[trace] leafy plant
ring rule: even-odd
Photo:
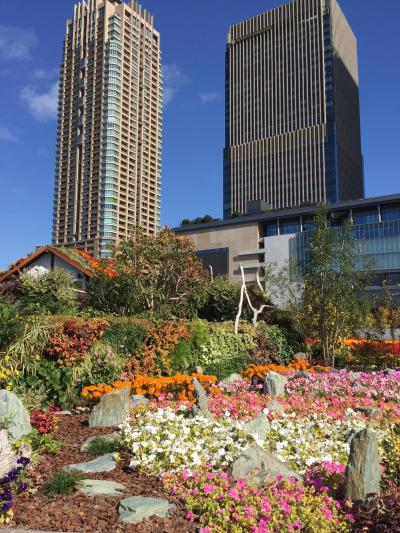
[[[116,355],[113,351],[110,346],[106,346],[100,343],[96,344],[90,355],[90,369],[84,373],[84,378],[81,380],[87,383],[110,383],[116,380],[123,368],[124,364],[123,359]]]
[[[57,328],[52,337],[48,339],[48,344],[42,352],[49,358],[54,359],[60,364],[67,366],[73,366],[85,359],[94,343],[99,340],[105,330],[109,326],[108,322],[102,319],[92,319],[88,320],[78,319],[72,319],[65,322]]]
[[[116,441],[111,441],[104,438],[105,437],[98,436],[89,443],[87,451],[90,455],[95,456],[100,456],[109,453],[115,452],[120,448]]]
[[[33,316],[20,319],[18,326],[17,336],[15,340],[9,347],[8,354],[11,358],[14,367],[24,371],[29,367],[34,365],[39,358],[51,334],[53,328],[46,320],[44,316]]]
[[[207,322],[197,320],[188,324],[189,334],[189,338],[181,338],[169,355],[171,367],[174,372],[193,372],[198,361],[198,354],[209,342],[209,334]]]
[[[40,433],[36,430],[33,430],[30,434],[23,438],[31,444],[33,452],[32,454],[31,461],[33,464],[37,464],[42,460],[44,455],[48,454],[55,455],[59,453],[63,447],[64,443],[49,433],[45,434]]]
[[[46,495],[51,496],[64,495],[68,495],[73,493],[76,489],[80,481],[81,481],[85,478],[82,473],[60,471],[55,473],[48,479],[43,488]]]
[[[18,329],[18,320],[16,316],[15,308],[0,299],[0,351],[6,351],[9,345],[14,339],[17,333]]]
[[[110,328],[106,330],[103,339],[103,341],[111,346],[115,353],[123,355],[134,355],[146,337],[146,328],[134,323],[120,324],[116,324],[112,324]]]
[[[34,389],[43,388],[46,392],[46,403],[53,403],[58,406],[72,403],[78,396],[78,391],[77,384],[74,380],[72,368],[64,367],[59,365],[54,361],[43,359],[34,368],[24,374],[21,378],[21,384],[26,387],[31,387]]]
[[[200,308],[198,313],[199,317],[211,321],[225,321],[234,320],[236,316],[238,308],[240,296],[240,284],[232,281],[229,278],[221,276],[217,276],[208,284],[206,300],[202,307]]]
[[[19,308],[26,314],[49,314],[70,313],[76,311],[78,307],[78,294],[73,277],[63,269],[59,268],[55,268],[44,274],[39,276],[32,275],[30,272],[24,272],[20,274],[21,288],[21,297],[18,303]]]
[[[56,414],[60,409],[53,404],[52,403],[46,411],[37,409],[33,410],[30,415],[30,421],[32,426],[36,429],[38,433],[42,434],[46,434],[54,431],[57,427],[58,419]]]

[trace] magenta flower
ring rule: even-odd
[[[233,488],[231,488],[228,493],[231,498],[237,501],[241,500],[240,499],[240,496],[238,492]]]
[[[209,494],[212,493],[215,489],[215,485],[213,484],[205,484],[203,489],[205,494]]]

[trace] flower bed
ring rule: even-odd
[[[217,377],[194,373],[190,375],[182,374],[177,374],[174,376],[162,377],[139,376],[133,381],[116,381],[111,385],[101,384],[88,386],[83,389],[81,395],[90,399],[99,398],[104,394],[126,387],[138,394],[144,395],[156,399],[171,393],[176,400],[193,400],[193,392],[194,388],[193,381],[196,377],[209,393],[218,394],[218,387],[216,387]]]
[[[254,376],[258,376],[259,380],[263,380],[269,372],[274,372],[282,374],[287,374],[296,371],[321,372],[325,372],[329,370],[325,367],[317,365],[311,367],[307,361],[295,359],[286,366],[273,364],[262,366],[264,365],[251,365],[241,374],[245,377],[243,378],[251,381]]]
[[[121,426],[121,446],[133,455],[129,466],[149,473],[158,475],[168,471],[182,470],[183,468],[194,469],[205,463],[211,464],[214,468],[225,466],[250,444],[254,442],[253,438],[245,433],[227,419],[212,420],[197,416],[190,418],[185,417],[183,413],[177,413],[169,408],[152,410],[145,407],[135,411],[130,419]]]
[[[296,531],[332,531],[343,532],[351,530],[352,516],[343,513],[341,504],[325,494],[319,494],[311,487],[305,487],[294,480],[277,479],[256,487],[248,484],[242,480],[235,480],[225,472],[212,472],[208,467],[193,473],[186,470],[180,473],[167,475],[163,478],[164,486],[173,494],[182,498],[186,505],[188,519],[199,521],[202,533],[221,532],[232,533],[242,531],[257,533]]]

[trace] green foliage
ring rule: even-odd
[[[104,438],[105,437],[98,436],[89,443],[88,448],[88,453],[93,456],[97,457],[105,454],[114,452],[118,451],[119,447],[118,443],[115,441],[110,441]]]
[[[210,325],[210,334],[208,343],[202,346],[197,355],[197,359],[196,364],[202,367],[205,373],[215,375],[221,379],[232,373],[241,371],[248,365],[250,356],[255,347],[254,340],[254,327],[250,326],[242,325],[238,335],[234,335],[233,325],[228,323],[221,325]]]
[[[198,354],[202,351],[203,347],[207,346],[209,342],[208,322],[197,320],[188,324],[189,333],[190,335],[189,339],[181,339],[169,355],[172,369],[174,373],[180,372],[187,373],[194,371],[195,367],[198,363]]]
[[[25,383],[23,377],[16,385],[13,389],[13,392],[19,397],[23,404],[26,409],[30,412],[33,410],[39,410],[47,408],[50,402],[47,399],[47,393],[42,384],[38,383],[37,382],[36,387],[30,387]]]
[[[30,366],[34,365],[42,352],[51,334],[53,328],[46,320],[44,316],[32,316],[28,317],[22,317],[18,322],[18,327],[16,333],[16,337],[8,349],[8,354],[11,358],[13,366],[24,371]]]
[[[31,387],[34,389],[41,389],[46,391],[46,404],[53,403],[58,406],[69,405],[73,400],[79,396],[79,388],[74,377],[73,369],[69,367],[65,367],[61,366],[54,361],[46,359],[42,359],[35,367],[28,370],[21,378],[20,382],[26,387]]]
[[[237,313],[240,297],[240,284],[232,281],[228,277],[218,276],[211,281],[207,287],[207,295],[205,303],[200,309],[198,313],[199,317],[211,321],[225,321],[234,320]]]
[[[101,268],[91,281],[88,290],[88,305],[106,311],[125,316],[143,313],[165,319],[172,319],[181,317],[190,318],[195,315],[204,298],[205,272],[200,261],[196,256],[193,243],[187,238],[165,229],[155,235],[147,235],[141,227],[136,229],[131,239],[120,242],[115,251],[115,264],[113,268],[116,274],[111,277],[107,275],[106,268]]]
[[[257,324],[255,341],[256,345],[255,355],[252,359],[252,363],[257,364],[270,364],[268,363],[288,364],[292,359],[294,354],[301,349],[300,338],[293,332],[274,324],[270,325],[264,322],[260,322]]]
[[[220,220],[218,218],[214,218],[210,215],[206,215],[202,217],[197,217],[194,219],[188,219],[186,218],[181,221],[181,226],[183,226],[193,224],[198,224],[207,223],[212,221],[216,221]]]
[[[18,321],[16,315],[15,309],[14,307],[6,303],[0,298],[0,351],[6,351],[9,345],[15,338],[17,333],[18,327]]]
[[[33,276],[28,272],[20,274],[21,286],[21,296],[18,305],[19,309],[25,314],[66,314],[76,311],[78,307],[78,295],[74,280],[70,274],[64,270],[59,268],[55,268],[40,276]]]
[[[43,434],[39,433],[37,430],[33,430],[30,434],[23,438],[23,440],[27,440],[31,445],[33,451],[31,459],[32,464],[40,462],[43,458],[43,455],[50,454],[54,455],[59,454],[65,443],[54,437],[51,433]]]
[[[103,341],[109,345],[113,349],[115,353],[126,356],[129,355],[134,355],[137,350],[145,339],[147,334],[146,329],[142,326],[134,323],[120,324],[112,324],[110,328],[104,333]]]
[[[359,292],[365,285],[365,274],[358,272],[355,260],[356,246],[352,232],[351,224],[348,220],[339,228],[332,228],[327,219],[327,212],[325,208],[320,208],[317,212],[315,218],[315,229],[311,232],[307,248],[307,259],[304,277],[304,290],[302,300],[296,314],[296,318],[299,329],[304,335],[321,341],[325,365],[333,365],[335,361],[335,352],[341,337],[349,336],[364,323],[366,313],[359,296]]]
[[[80,481],[84,480],[84,475],[80,473],[60,471],[53,474],[47,481],[44,486],[44,490],[45,494],[49,496],[66,495],[72,494],[76,489]]]
[[[87,361],[87,367],[81,380],[82,385],[87,385],[101,383],[111,383],[117,379],[123,369],[125,361],[119,356],[115,354],[111,347],[101,343],[97,343],[90,355],[89,361]]]

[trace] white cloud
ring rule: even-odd
[[[51,80],[57,77],[58,72],[57,69],[38,69],[34,70],[32,75],[34,80]]]
[[[33,30],[27,30],[10,26],[0,25],[0,59],[9,59],[20,60],[29,59],[31,56],[31,51],[38,43],[38,38]]]
[[[163,100],[165,105],[169,104],[175,97],[180,88],[186,84],[190,81],[189,77],[183,73],[182,69],[175,63],[169,64],[164,64],[162,68],[163,71],[164,83]]]
[[[0,126],[0,140],[10,141],[13,142],[17,142],[18,140],[16,136],[6,127],[2,126]]]
[[[47,91],[41,92],[36,88],[29,85],[29,86],[24,87],[21,93],[21,99],[27,106],[31,113],[37,120],[44,121],[51,119],[56,118],[57,114],[58,100],[58,82],[56,82],[49,86]]]
[[[201,102],[201,103],[206,104],[211,103],[219,99],[222,96],[217,92],[210,92],[208,93],[203,93],[199,94],[199,95]]]

